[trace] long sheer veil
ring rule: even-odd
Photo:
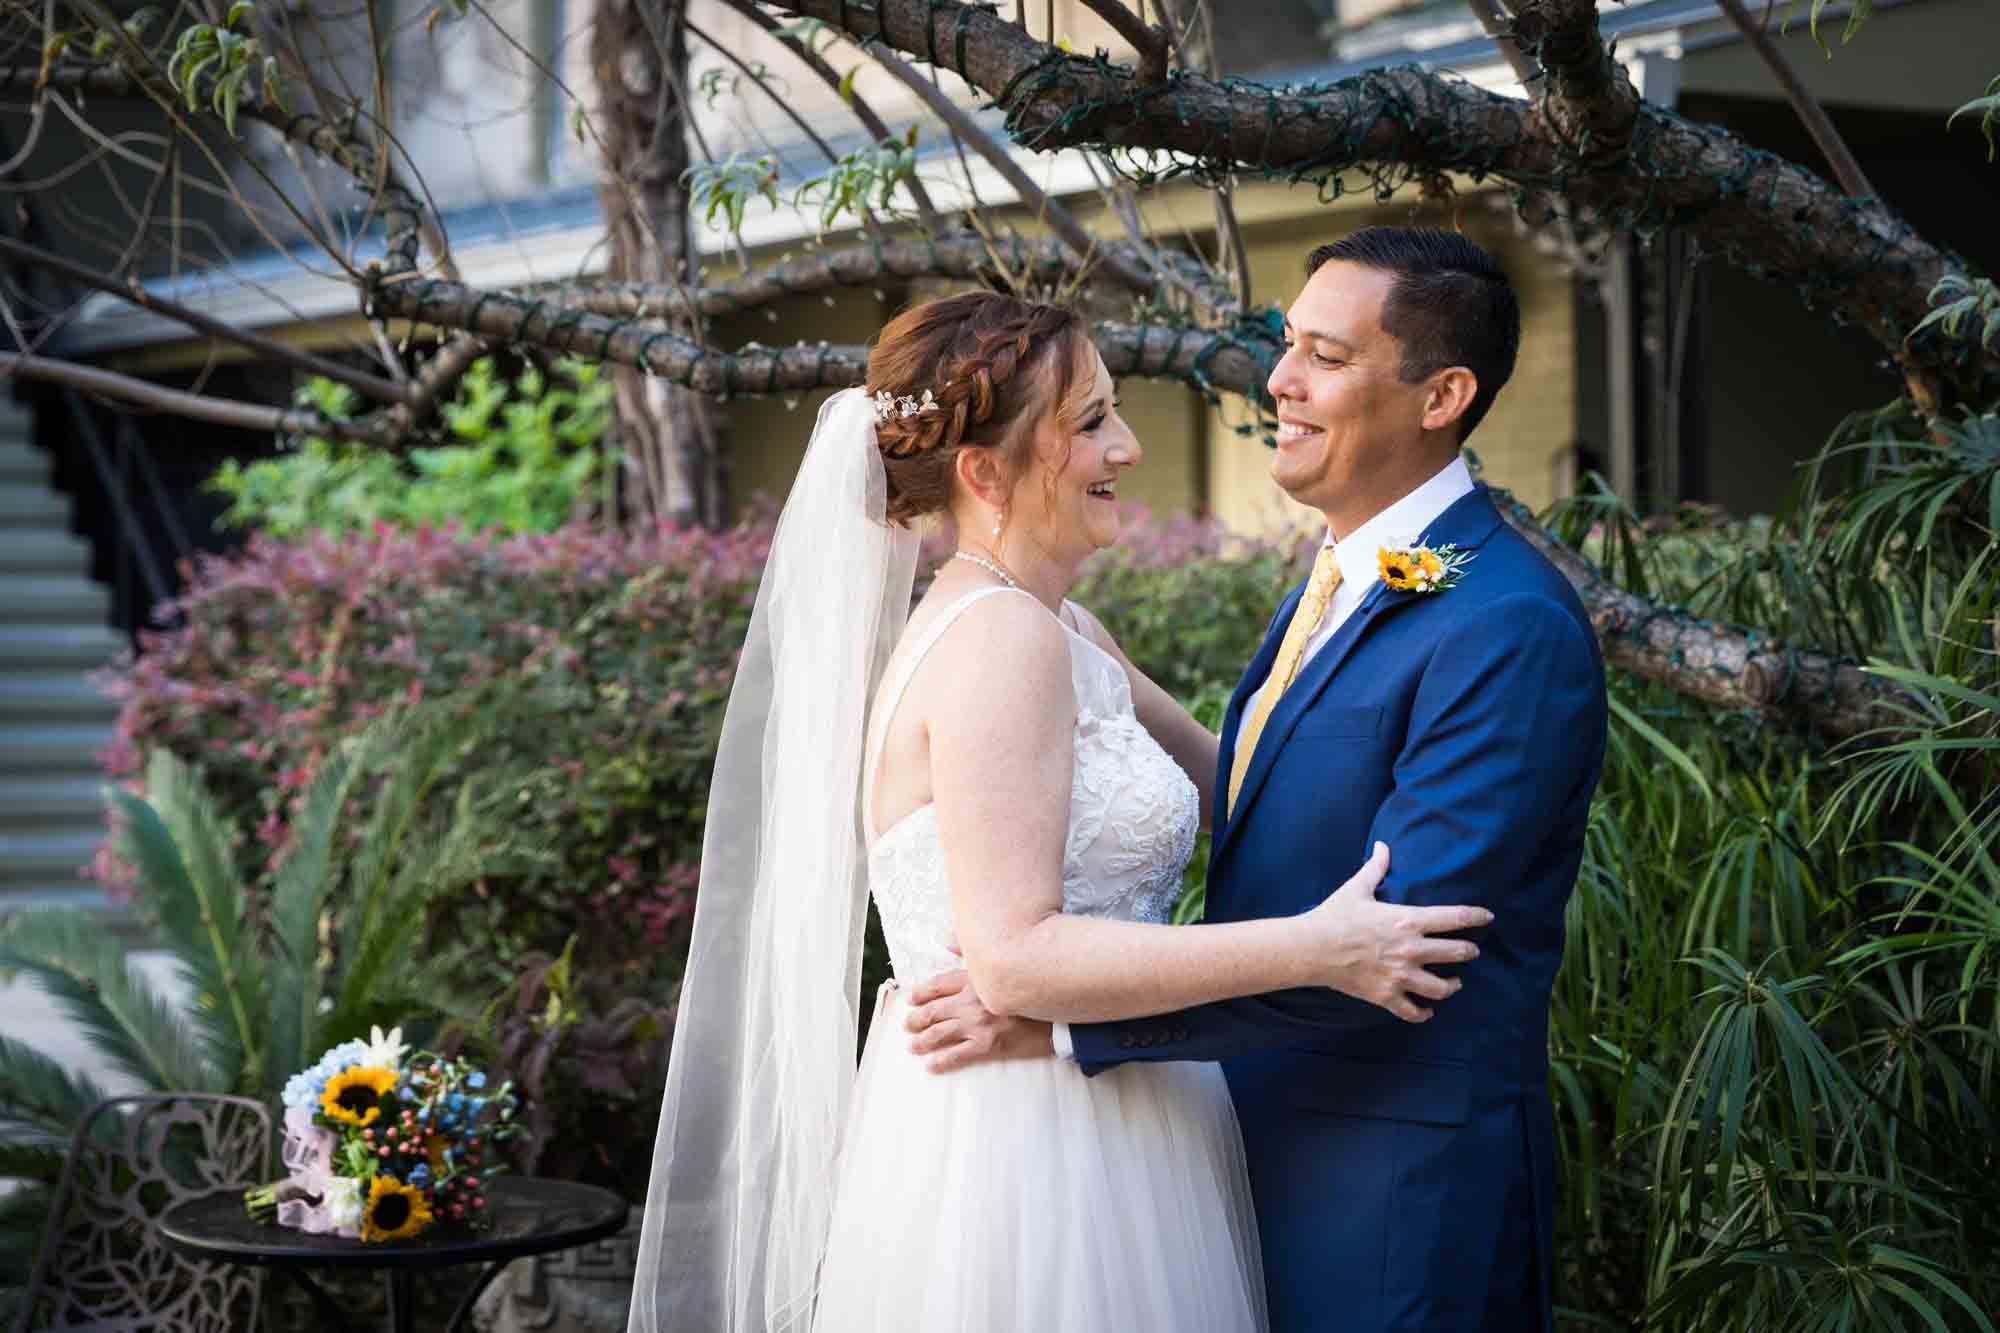
[[[859,808],[866,714],[879,674],[907,619],[917,547],[915,533],[885,523],[886,483],[875,440],[873,406],[861,389],[839,391],[823,406],[775,535],[725,716],[710,794],[694,925],[642,1227],[630,1333],[795,1333],[807,1329],[830,1216],[836,1143],[854,1077],[866,881]]]

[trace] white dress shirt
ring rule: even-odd
[[[1417,488],[1360,525],[1345,541],[1336,541],[1329,528],[1323,543],[1333,547],[1342,576],[1319,626],[1307,643],[1299,668],[1300,673],[1358,607],[1379,580],[1378,553],[1381,547],[1409,545],[1423,537],[1426,530],[1452,505],[1475,488],[1470,472],[1461,454]],[[1073,1060],[1074,1051],[1068,1023],[1057,1022],[1052,1025],[1052,1042],[1057,1057]],[[1246,699],[1240,718],[1253,714],[1265,687],[1261,685]]]

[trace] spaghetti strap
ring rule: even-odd
[[[1024,590],[1003,585],[993,585],[975,589],[940,611],[906,658],[897,664],[894,674],[886,680],[870,725],[864,763],[864,784],[862,802],[862,824],[867,841],[872,843],[876,835],[873,801],[881,747],[885,739],[888,727],[917,668],[949,627],[971,605],[994,593],[1017,592],[1025,596],[1033,596]]]

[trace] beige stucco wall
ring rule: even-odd
[[[1843,41],[1846,14],[1830,14],[1820,22],[1817,40],[1811,30],[1806,6],[1797,7],[1772,26],[1774,39],[1809,92],[1820,101],[1837,106],[1930,111],[1943,116],[1981,94],[2000,65],[2000,9],[1990,0],[1925,0],[1872,11],[1851,41]],[[1725,21],[1719,20],[1687,31],[1688,54],[1682,62],[1680,90],[1762,98],[1777,96],[1769,71],[1752,48],[1731,38]],[[1977,133],[1962,118],[1952,133]]]
[[[1566,270],[1517,236],[1506,216],[1469,197],[1454,206],[1382,204],[1361,197],[1321,204],[1311,189],[1261,185],[1244,190],[1239,200],[1255,300],[1285,305],[1297,293],[1310,250],[1353,229],[1375,223],[1457,226],[1498,256],[1514,283],[1522,306],[1523,344],[1515,375],[1470,443],[1489,481],[1507,487],[1536,509],[1555,498],[1554,463],[1573,433],[1574,376],[1571,280]],[[1244,436],[1236,427],[1258,425],[1250,404],[1231,395],[1215,407],[1181,384],[1132,378],[1119,382],[1122,410],[1146,450],[1144,460],[1120,487],[1125,496],[1158,512],[1210,511],[1237,531],[1269,533],[1315,522],[1270,483],[1262,427]],[[746,505],[757,491],[782,500],[823,394],[805,396],[793,412],[774,401],[743,399],[719,408],[728,424],[736,500]],[[841,292],[831,307],[817,296],[788,303],[775,323],[756,318],[718,328],[718,340],[729,346],[754,338],[769,342],[821,337],[838,342],[866,342],[892,314],[914,297],[909,291]],[[1188,237],[1211,249],[1212,203],[1208,194],[1191,186],[1157,192],[1145,202],[1146,221],[1158,235]],[[1102,234],[1112,227],[1081,200],[1078,215]],[[928,283],[921,295],[941,294],[947,287]]]

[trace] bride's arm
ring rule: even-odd
[[[1427,937],[1431,933],[1474,928],[1491,920],[1485,909],[1378,905],[1370,895],[1387,864],[1384,854],[1322,905],[1296,917],[1184,928],[1063,914],[1061,869],[1068,822],[1075,710],[1067,644],[1057,623],[1025,598],[1005,597],[975,609],[933,651],[924,692],[931,782],[960,948],[981,1003],[996,1013],[1083,1022],[1149,1016],[1212,1001],[1296,987],[1331,987],[1389,1007],[1412,1007],[1405,992],[1443,1000],[1458,984],[1424,970],[1424,964],[1462,961],[1477,954],[1469,942]]]
[[[1213,795],[1218,766],[1219,738],[1195,719],[1179,701],[1139,670],[1123,652],[1121,647],[1091,612],[1073,602],[1067,604],[1073,610],[1079,629],[1119,662],[1128,679],[1138,720],[1195,784],[1200,798],[1200,827],[1205,830],[1213,828]]]

